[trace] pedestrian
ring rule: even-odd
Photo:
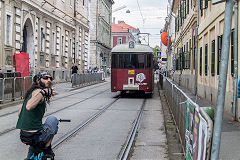
[[[30,159],[34,152],[34,148],[38,147],[42,148],[45,155],[47,156],[54,157],[55,155],[51,147],[51,143],[55,134],[57,133],[58,129],[58,125],[59,121],[56,117],[52,116],[48,116],[44,124],[42,124],[42,120],[46,109],[46,103],[50,104],[50,99],[54,92],[52,88],[51,89],[52,83],[52,78],[49,72],[41,72],[34,76],[32,85],[27,91],[25,95],[23,104],[18,113],[18,119],[16,127],[18,129],[20,129],[20,138],[23,143],[30,145],[26,159]]]
[[[76,73],[77,75],[78,69],[78,68],[76,64],[74,63],[72,67],[71,66],[72,72],[72,74]]]
[[[92,72],[92,68],[90,67],[89,66],[88,73],[91,73]]]
[[[74,62],[72,68],[71,66],[72,73],[71,80],[71,84],[73,82],[73,78],[74,74],[77,74],[78,70],[78,68],[76,64]]]
[[[2,72],[2,68],[0,66],[0,78],[4,78],[4,74]]]
[[[109,67],[107,69],[107,77],[110,77],[110,71],[111,71]]]

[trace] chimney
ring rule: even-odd
[[[115,24],[115,17],[113,17],[113,24]]]
[[[118,20],[118,24],[122,23],[126,23],[124,21],[120,20],[119,22]]]

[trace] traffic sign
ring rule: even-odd
[[[156,51],[156,57],[161,57],[161,51]]]

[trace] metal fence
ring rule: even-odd
[[[2,103],[5,101],[14,101],[23,98],[27,90],[28,90],[32,83],[32,77],[10,77],[8,78],[0,78],[0,103]],[[86,74],[74,74],[72,78],[72,87],[87,85],[93,84],[101,81],[104,80],[104,74],[102,73],[90,73]]]
[[[78,87],[91,84],[99,82],[104,80],[104,74],[102,73],[88,73],[84,74],[73,74],[72,77],[72,87]]]
[[[12,101],[23,98],[23,97],[25,93],[32,83],[32,77],[13,77],[9,78],[0,78],[0,102],[7,101]]]
[[[210,159],[210,152],[212,136],[213,126],[213,122],[206,112],[197,104],[190,99],[180,88],[172,82],[172,80],[160,74],[159,81],[165,91],[165,95],[173,115],[178,131],[180,135],[180,139],[183,147],[186,159],[197,159],[200,157],[207,160]],[[192,111],[191,109],[189,106],[192,106]],[[207,136],[203,137],[206,133]],[[203,128],[205,123],[205,129]]]

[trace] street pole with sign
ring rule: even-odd
[[[231,28],[232,24],[233,6],[233,0],[226,0],[225,7],[225,17],[228,17],[224,19],[223,44],[220,69],[219,78],[218,92],[217,103],[216,107],[217,107],[214,127],[212,144],[211,153],[211,160],[218,160],[219,158],[220,145],[221,139],[222,119],[223,116],[225,99],[226,85],[228,66],[229,52],[230,44]]]

